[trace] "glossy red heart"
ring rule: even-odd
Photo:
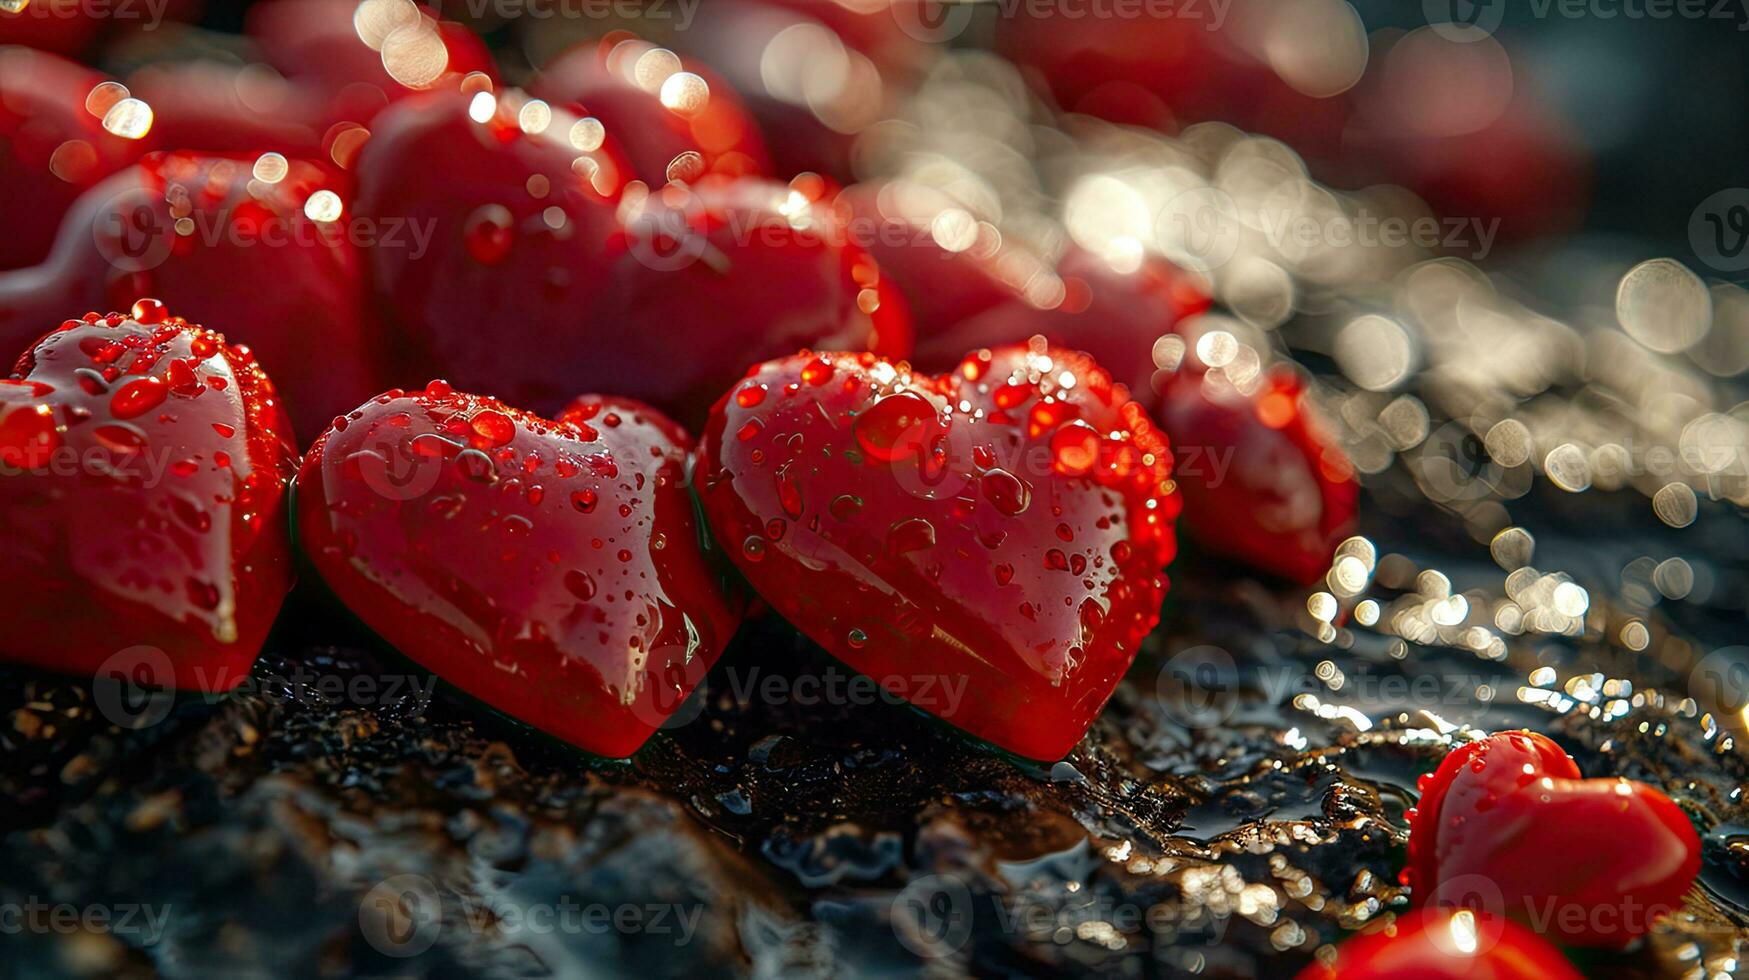
[[[357,163],[357,212],[379,223],[401,221],[426,232],[427,249],[373,249],[367,257],[377,305],[394,334],[401,370],[394,381],[416,385],[440,373],[465,390],[480,390],[535,411],[556,411],[580,390],[591,390],[575,373],[588,367],[590,350],[609,339],[612,326],[598,315],[607,281],[603,270],[608,242],[618,227],[611,198],[623,182],[624,165],[610,136],[576,116],[509,90],[497,93],[431,95],[407,100],[381,115]]]
[[[1342,942],[1333,961],[1314,963],[1299,974],[1299,980],[1396,980],[1403,977],[1419,980],[1579,980],[1580,975],[1558,949],[1527,928],[1511,921],[1477,914],[1471,910],[1427,909],[1401,915],[1388,925]]]
[[[127,308],[140,297],[153,296],[197,323],[222,324],[232,342],[248,345],[275,380],[298,436],[305,445],[335,417],[381,389],[384,357],[374,319],[368,316],[358,241],[388,252],[418,248],[417,230],[403,222],[360,225],[347,210],[347,183],[328,169],[305,161],[160,153],[114,176],[83,196],[63,222],[54,253],[41,266],[0,274],[0,341],[22,347],[60,322],[66,308]]]
[[[149,129],[139,128],[145,117],[127,107],[115,109],[127,92],[102,74],[47,53],[19,48],[0,48],[0,185],[6,188],[7,234],[0,238],[0,270],[27,267],[42,261],[50,249],[63,216],[83,192],[135,161],[152,146]],[[103,125],[111,110],[114,133]],[[90,308],[85,303],[71,308]]]
[[[771,173],[770,159],[757,126],[728,82],[708,68],[655,45],[622,35],[599,44],[587,43],[567,51],[547,65],[532,84],[530,92],[555,104],[579,104],[618,139],[637,178],[654,188],[673,180],[694,181],[705,175],[756,176]]]
[[[1618,946],[1647,931],[1655,918],[1678,908],[1700,867],[1699,840],[1686,814],[1663,793],[1645,784],[1622,779],[1583,779],[1574,761],[1552,740],[1530,731],[1501,732],[1455,749],[1422,784],[1422,795],[1411,821],[1408,876],[1419,905],[1472,905],[1525,922],[1549,937],[1568,944]]]
[[[92,314],[62,324],[21,357],[12,379],[0,383],[0,595],[8,629],[0,647],[5,659],[72,673],[94,673],[110,656],[136,646],[155,647],[168,658],[169,677],[155,671],[150,683],[213,692],[242,683],[292,582],[285,488],[298,459],[271,383],[249,355],[210,331],[167,316],[157,301],[141,301],[133,318]]]
[[[1192,348],[1179,370],[1156,382],[1160,390],[1157,417],[1178,450],[1178,479],[1184,496],[1187,532],[1203,548],[1298,583],[1312,584],[1328,571],[1336,546],[1354,531],[1359,494],[1352,464],[1325,427],[1310,400],[1304,379],[1290,367],[1278,364],[1254,375],[1207,369]]]
[[[434,381],[421,392],[387,392],[339,420],[307,454],[296,483],[301,547],[339,598],[387,641],[469,695],[588,751],[615,758],[633,753],[683,700],[716,659],[737,625],[739,615],[703,545],[686,482],[687,448],[683,432],[649,408],[615,398],[583,400],[553,422]]]
[[[701,425],[716,398],[752,364],[807,348],[872,351],[895,359],[910,355],[913,343],[910,319],[901,298],[872,257],[850,239],[838,213],[819,202],[828,191],[817,178],[802,177],[788,185],[752,179],[708,179],[691,186],[669,185],[638,206],[623,207],[625,227],[609,252],[610,293],[601,298],[606,322],[617,329],[613,341],[591,348],[581,381],[587,387],[636,397],[660,406],[688,425]]]
[[[267,63],[281,75],[325,103],[328,121],[368,124],[384,106],[422,91],[455,91],[465,77],[476,73],[490,83],[497,78],[492,55],[483,42],[464,25],[439,19],[422,5],[383,2],[359,3],[354,0],[269,0],[249,6],[245,27]]]
[[[1033,272],[1018,294],[981,313],[921,336],[916,361],[927,369],[946,369],[966,350],[1022,342],[1032,335],[1042,335],[1054,343],[1088,352],[1131,389],[1132,396],[1151,409],[1156,405],[1154,347],[1161,337],[1171,334],[1181,322],[1206,310],[1210,302],[1205,282],[1158,257],[1143,257],[1135,268],[1119,267],[1095,253],[1078,247],[1070,249],[1054,267]]]
[[[1004,749],[1043,761],[1060,758],[1081,738],[1158,619],[1178,508],[1166,441],[1109,375],[1086,357],[1040,345],[974,354],[948,376],[925,376],[871,354],[802,354],[758,365],[716,405],[703,435],[694,482],[712,531],[761,596],[813,640],[912,704]]]

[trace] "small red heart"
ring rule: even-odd
[[[619,31],[607,41],[578,45],[547,64],[531,87],[532,93],[555,104],[579,104],[618,138],[637,177],[653,188],[673,180],[692,182],[708,174],[728,176],[759,176],[771,173],[771,163],[759,129],[728,82],[707,67]]]
[[[1452,751],[1423,783],[1423,793],[1411,821],[1408,879],[1419,905],[1471,905],[1527,923],[1552,938],[1568,944],[1618,946],[1649,930],[1653,918],[1678,908],[1700,867],[1699,838],[1685,813],[1663,793],[1645,784],[1622,779],[1582,779],[1576,763],[1552,741],[1531,731],[1500,732]]]
[[[297,481],[298,528],[303,549],[339,598],[387,641],[467,694],[599,756],[621,757],[633,753],[678,706],[715,661],[737,625],[738,614],[703,546],[686,482],[687,442],[675,425],[643,405],[616,399],[585,399],[553,422],[434,381],[421,392],[389,391],[336,422],[307,454]]]
[[[1382,928],[1346,940],[1338,948],[1334,962],[1312,964],[1299,974],[1298,980],[1397,980],[1579,980],[1580,975],[1558,949],[1530,930],[1510,920],[1481,915],[1469,910],[1425,909],[1399,916]]]
[[[1314,583],[1329,569],[1335,547],[1354,530],[1359,494],[1351,462],[1326,429],[1307,395],[1305,382],[1293,369],[1280,365],[1263,370],[1254,379],[1235,381],[1236,372],[1207,369],[1189,349],[1183,365],[1160,384],[1158,418],[1178,449],[1178,479],[1185,498],[1186,527],[1197,543],[1211,551],[1298,583]]]
[[[41,266],[0,274],[0,344],[26,345],[61,320],[66,309],[124,308],[149,295],[194,321],[225,326],[230,342],[247,345],[271,373],[302,445],[308,443],[328,422],[386,384],[375,321],[368,316],[358,235],[389,249],[414,246],[414,229],[399,221],[359,230],[346,206],[347,182],[323,166],[299,160],[268,161],[257,178],[258,157],[207,156],[176,152],[152,154],[83,195],[63,221],[54,253]]]
[[[213,332],[166,315],[161,303],[144,299],[130,318],[115,314],[66,321],[21,357],[12,379],[0,382],[0,604],[8,625],[4,659],[75,673],[93,673],[113,654],[142,644],[163,651],[173,675],[145,678],[150,684],[213,692],[242,683],[292,582],[285,491],[297,458],[271,384],[251,356]]]
[[[0,270],[34,266],[48,255],[63,216],[84,191],[131,163],[153,147],[149,131],[138,131],[134,124],[143,118],[126,106],[116,109],[128,90],[99,73],[46,52],[20,47],[0,47],[0,186],[6,187],[7,231],[0,239]],[[62,18],[30,11],[12,15],[0,14],[0,45],[15,43],[5,35],[7,19],[37,25],[78,23],[78,18]],[[104,128],[106,117],[120,134]]]
[[[802,354],[758,365],[712,409],[694,479],[711,529],[763,598],[823,647],[912,704],[1005,749],[1039,760],[1060,759],[1086,731],[1158,619],[1178,508],[1166,441],[1121,387],[1087,357],[1040,344],[975,353],[947,376],[925,376],[871,354]]]

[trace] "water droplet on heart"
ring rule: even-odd
[[[1013,565],[1006,563],[998,563],[994,569],[994,576],[996,581],[999,586],[1006,586],[1012,581],[1014,573]]]
[[[591,600],[596,593],[596,586],[593,578],[583,571],[573,569],[566,572],[564,579],[564,583],[568,591],[580,600]]]
[[[1098,461],[1100,442],[1098,435],[1090,426],[1077,422],[1060,427],[1051,437],[1050,446],[1053,470],[1062,475],[1074,477],[1086,475],[1094,469]]]
[[[832,517],[839,521],[847,521],[853,518],[863,505],[862,498],[849,494],[841,494],[831,501],[828,508]]]
[[[756,562],[761,561],[765,555],[766,549],[766,540],[760,535],[751,535],[746,538],[742,545],[743,556],[749,561]]]
[[[857,416],[853,423],[853,430],[859,445],[868,458],[888,462],[904,459],[916,455],[930,440],[930,436],[941,427],[935,408],[926,398],[911,392],[899,392],[878,400]]]
[[[924,518],[907,518],[896,522],[889,528],[886,541],[887,551],[893,555],[903,554],[931,547],[936,543],[936,532],[934,526]]]
[[[781,466],[777,473],[777,480],[779,500],[784,512],[792,519],[798,519],[803,515],[804,505],[801,487],[795,472],[795,465],[792,461]]]
[[[759,384],[751,384],[737,391],[736,402],[740,407],[749,408],[760,405],[766,398],[766,386]]]
[[[61,444],[52,410],[46,405],[27,405],[15,408],[0,417],[0,461],[11,467],[29,468],[42,465],[47,459],[49,454]]]
[[[134,320],[145,325],[154,325],[164,322],[168,316],[168,311],[164,303],[156,299],[150,298],[141,298],[132,305],[131,313]]]
[[[861,649],[867,642],[867,635],[862,629],[851,629],[847,635],[847,644],[853,649]]]
[[[834,370],[832,363],[823,356],[812,360],[804,366],[800,374],[802,381],[815,386],[820,386],[829,382],[833,378]]]
[[[502,205],[490,204],[476,209],[469,217],[465,225],[463,234],[464,246],[470,257],[482,265],[493,266],[502,261],[510,250],[514,240],[513,224],[514,218],[510,211]]]
[[[754,438],[764,429],[764,423],[758,419],[751,419],[737,430],[737,441],[745,442]]]
[[[1047,569],[1063,571],[1069,568],[1067,557],[1062,550],[1053,548],[1046,552],[1044,564]]]
[[[515,435],[515,426],[511,419],[503,413],[488,409],[475,414],[470,421],[470,426],[476,437],[473,441],[478,448],[494,448],[508,444]]]
[[[110,401],[110,411],[116,418],[123,419],[135,418],[150,411],[163,403],[168,394],[168,387],[157,377],[143,377],[130,381],[115,392]]]
[[[584,489],[573,493],[570,499],[574,508],[583,514],[591,513],[598,502],[598,494],[592,489]]]
[[[979,482],[982,493],[998,511],[1008,516],[1016,516],[1024,512],[1030,504],[1030,490],[1022,480],[1006,470],[997,468],[985,473]]]

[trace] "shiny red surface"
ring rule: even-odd
[[[1025,341],[1033,332],[1009,331],[992,343],[964,342],[976,338],[957,326],[963,321],[1004,304],[1022,304],[1020,289],[1033,277],[1050,272],[1041,259],[1014,248],[991,255],[977,248],[953,252],[941,246],[931,232],[931,222],[942,212],[958,208],[957,202],[935,189],[904,181],[881,181],[852,185],[837,196],[835,204],[842,212],[857,242],[869,251],[903,294],[918,334],[918,362],[934,372],[950,369],[968,352],[982,346]]]
[[[390,391],[337,421],[306,456],[296,484],[300,546],[341,600],[396,648],[476,698],[587,751],[614,757],[629,755],[674,711],[714,662],[738,624],[738,612],[705,552],[685,481],[687,450],[675,425],[646,407],[618,399],[584,399],[552,422],[434,381],[420,392]]]
[[[68,308],[125,308],[146,295],[158,298],[180,313],[250,347],[275,380],[303,445],[336,416],[380,388],[380,350],[369,316],[359,253],[347,230],[352,214],[322,225],[306,217],[305,204],[320,189],[346,196],[346,184],[324,167],[292,160],[283,179],[271,185],[252,179],[253,156],[232,158],[175,153],[153,155],[93,189],[66,215],[52,255],[40,266],[0,274],[0,343],[21,348],[57,325]],[[411,228],[400,227],[405,246],[412,247]]]
[[[1156,622],[1167,584],[1162,568],[1172,559],[1178,502],[1170,483],[1170,450],[1139,405],[1127,399],[1088,357],[1042,348],[1006,347],[939,377],[913,375],[871,354],[802,354],[758,365],[717,404],[704,431],[694,482],[712,531],[762,597],[818,644],[912,704],[1009,751],[1044,761],[1060,758],[1080,739]]]
[[[846,236],[836,214],[815,200],[816,183],[805,177],[790,185],[764,181],[716,179],[689,188],[672,186],[652,197],[646,208],[630,217],[614,242],[609,262],[612,289],[602,300],[603,324],[612,324],[613,341],[589,352],[588,364],[582,368],[584,387],[637,397],[663,407],[689,426],[701,425],[713,401],[751,365],[804,348],[866,350],[898,359],[910,355],[913,344],[909,314],[877,263]]]
[[[1056,272],[1062,283],[1061,293],[1053,293],[1054,306],[1044,307],[1017,295],[977,316],[920,337],[917,364],[927,369],[944,369],[972,349],[1022,342],[1034,335],[1044,335],[1050,342],[1086,351],[1130,389],[1133,397],[1152,408],[1158,399],[1152,387],[1154,343],[1187,318],[1205,311],[1211,303],[1202,281],[1162,259],[1147,256],[1134,271],[1120,271],[1094,253],[1074,247],[1057,263]]]
[[[576,372],[587,365],[591,349],[609,340],[613,329],[601,316],[607,243],[618,224],[606,194],[617,191],[619,164],[610,138],[595,152],[580,151],[566,139],[571,124],[558,121],[533,134],[518,124],[521,98],[510,92],[499,96],[497,111],[482,123],[469,117],[471,97],[453,93],[411,99],[380,116],[356,165],[358,214],[380,222],[401,221],[430,232],[426,250],[377,248],[368,255],[377,308],[394,329],[395,383],[413,386],[441,373],[466,390],[479,390],[538,411],[555,411],[580,390],[592,389]],[[600,189],[573,167],[600,176]]]
[[[394,79],[385,68],[382,52],[364,42],[355,24],[354,15],[359,5],[355,0],[269,0],[251,6],[247,18],[247,32],[259,47],[266,62],[292,82],[326,100],[329,122],[349,121],[366,124],[387,104],[421,91],[453,91],[463,77],[476,71],[496,80],[496,69],[490,52],[472,31],[452,21],[437,21],[422,4],[417,11],[439,33],[449,56],[442,75],[423,89],[413,89]]]
[[[1453,910],[1420,910],[1397,917],[1393,924],[1342,942],[1333,965],[1313,964],[1299,974],[1299,980],[1577,980],[1581,975],[1557,948],[1530,930],[1509,920],[1475,914],[1453,925]],[[1466,948],[1473,936],[1473,949]]]
[[[27,267],[41,261],[49,251],[62,218],[81,193],[137,159],[152,146],[148,141],[124,139],[103,129],[101,116],[87,110],[86,101],[93,88],[108,79],[102,74],[44,52],[10,49],[0,52],[0,186],[5,188],[7,233],[0,237],[0,270]],[[66,314],[64,308],[53,313],[57,320]],[[94,304],[73,304],[81,309]]]
[[[0,593],[9,628],[0,650],[6,660],[72,673],[92,674],[112,656],[138,644],[157,648],[168,657],[173,677],[154,672],[149,683],[210,692],[228,690],[243,681],[292,582],[285,489],[297,459],[271,384],[251,356],[212,332],[166,316],[161,306],[149,300],[136,309],[139,320],[114,315],[66,321],[21,357],[12,379],[0,382]]]
[[[689,59],[678,61],[682,70],[700,76],[708,86],[709,98],[699,107],[671,108],[659,97],[661,83],[652,81],[648,88],[635,82],[638,59],[654,47],[639,41],[621,41],[621,45],[586,43],[561,54],[545,67],[531,87],[532,93],[554,104],[580,104],[586,114],[600,120],[624,150],[635,176],[654,188],[671,179],[695,180],[703,175],[754,176],[772,173],[770,158],[758,127],[729,83],[711,69]],[[698,156],[696,163],[678,159],[689,152]]]
[[[1284,366],[1266,369],[1254,391],[1241,391],[1219,373],[1200,370],[1191,351],[1181,369],[1158,382],[1158,418],[1180,454],[1178,479],[1185,503],[1186,531],[1204,548],[1296,582],[1309,584],[1325,573],[1337,544],[1352,533],[1358,510],[1358,490],[1351,463],[1319,421],[1299,375]]]
[[[1677,909],[1700,868],[1699,840],[1687,816],[1665,794],[1644,783],[1608,778],[1582,779],[1578,767],[1554,741],[1532,731],[1500,732],[1452,751],[1425,783],[1411,822],[1408,875],[1417,904],[1499,904],[1490,910],[1542,928],[1548,937],[1569,944],[1619,946],[1646,931],[1657,914]]]

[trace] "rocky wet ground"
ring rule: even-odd
[[[1295,971],[1328,946],[1407,907],[1398,877],[1415,783],[1467,731],[1529,725],[1559,738],[1589,775],[1620,774],[1654,783],[1678,799],[1703,833],[1706,867],[1682,910],[1629,953],[1581,960],[1600,975],[1706,976],[1736,972],[1749,915],[1749,817],[1743,806],[1742,718],[1708,711],[1703,699],[1729,696],[1736,660],[1708,653],[1742,616],[1729,602],[1655,610],[1641,651],[1611,640],[1634,582],[1595,593],[1585,636],[1521,636],[1487,657],[1462,645],[1407,643],[1343,616],[1325,630],[1306,616],[1305,592],[1269,586],[1189,557],[1176,564],[1166,619],[1102,718],[1066,761],[1042,766],[998,754],[853,682],[853,675],[771,616],[748,624],[700,694],[631,763],[596,763],[457,696],[367,637],[321,600],[301,595],[244,689],[219,701],[126,699],[118,686],[9,672],[0,747],[6,842],[0,857],[0,901],[20,908],[24,926],[5,937],[7,975],[439,977],[472,976],[689,975],[725,967],[745,975],[980,974],[1268,977]],[[1438,553],[1454,590],[1501,578],[1484,545],[1436,534],[1391,550],[1393,529],[1375,517],[1376,571],[1369,594],[1386,605],[1411,593]],[[1541,550],[1613,562],[1594,542],[1546,533]]]

